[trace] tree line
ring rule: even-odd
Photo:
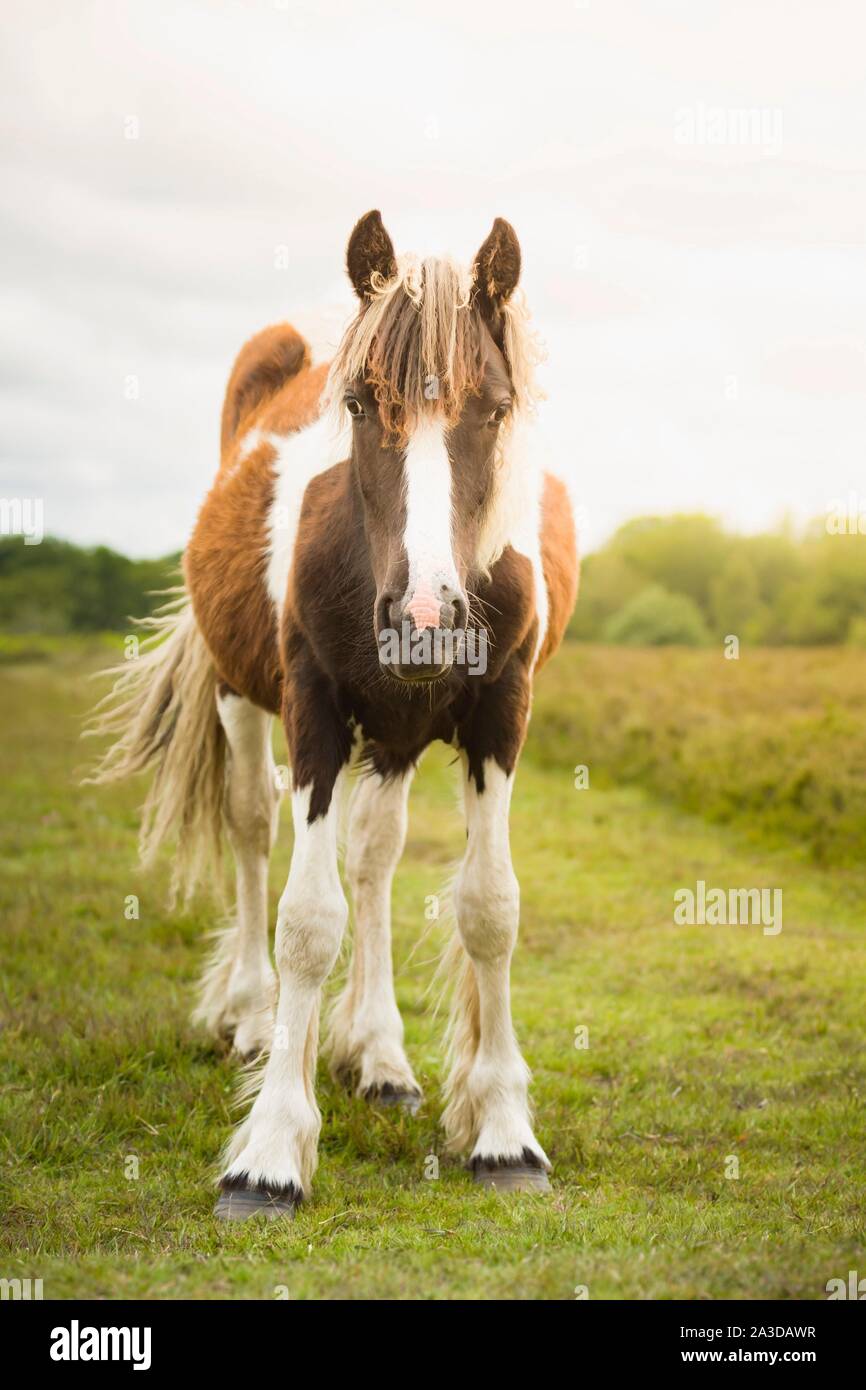
[[[568,634],[576,640],[636,645],[708,645],[732,634],[753,645],[866,645],[866,536],[853,531],[840,534],[817,522],[800,535],[790,527],[748,537],[727,530],[713,517],[694,514],[637,518],[623,525],[603,546],[583,559],[579,600]],[[144,616],[160,603],[159,593],[178,583],[180,557],[176,554],[157,559],[133,560],[105,546],[85,548],[49,536],[37,545],[25,545],[21,537],[0,537],[0,630],[13,633],[62,634],[68,632],[125,630],[130,617]]]
[[[0,538],[0,628],[6,632],[59,635],[70,632],[121,631],[128,627],[130,616],[145,616],[163,601],[157,593],[179,583],[179,554],[158,559],[133,560],[105,546],[86,548],[48,536],[37,545],[25,545],[21,537]]]
[[[800,535],[787,525],[774,532],[746,536],[726,530],[716,519],[700,514],[637,518],[623,525],[603,547],[586,557],[582,567],[581,590],[570,635],[586,641],[649,645],[676,644],[697,646],[720,642],[730,633],[753,645],[823,645],[848,643],[866,647],[866,536],[852,532],[834,533],[817,520]]]

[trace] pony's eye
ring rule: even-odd
[[[500,424],[505,420],[509,413],[511,408],[511,402],[506,400],[500,403],[490,416],[488,422],[492,427]]]
[[[356,397],[347,397],[345,403],[349,414],[354,418],[359,418],[364,416],[365,412],[361,403]]]

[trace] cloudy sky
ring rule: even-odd
[[[866,21],[861,0],[499,0],[378,0],[113,0],[39,0],[3,8],[0,80],[2,114],[0,384],[1,496],[43,497],[46,531],[144,556],[182,547],[216,466],[219,412],[226,376],[241,341],[267,322],[286,318],[328,326],[348,303],[342,277],[343,247],[356,216],[378,205],[398,249],[473,255],[497,213],[512,220],[523,242],[526,294],[549,351],[540,445],[573,486],[589,548],[637,512],[705,509],[746,530],[811,516],[851,489],[866,497],[866,83],[862,72]]]

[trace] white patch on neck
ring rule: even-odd
[[[436,594],[444,583],[459,593],[461,588],[453,556],[451,470],[443,421],[433,418],[420,421],[409,442],[404,465],[406,517],[404,544],[409,566],[408,593],[412,594],[420,584],[429,583]]]
[[[260,428],[255,426],[245,434],[238,447],[237,456],[238,462],[242,461],[249,457],[261,444],[264,437]]]
[[[335,433],[333,422],[326,413],[306,428],[283,436],[270,434],[267,439],[277,452],[274,462],[275,488],[266,523],[267,590],[277,609],[278,621],[282,618],[297,538],[298,527],[305,490],[312,479],[349,455],[350,449],[344,430]]]
[[[548,591],[541,556],[541,507],[545,473],[538,460],[539,450],[532,447],[532,428],[524,421],[516,420],[505,443],[504,454],[498,468],[496,493],[482,528],[476,562],[482,570],[490,569],[508,545],[529,560],[532,567],[535,596],[535,605],[539,628],[535,654],[537,660],[547,632],[549,607]]]

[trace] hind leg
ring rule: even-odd
[[[205,974],[197,1016],[215,1034],[232,1038],[234,1051],[246,1059],[266,1049],[272,1036],[276,981],[270,960],[267,897],[269,856],[276,832],[280,797],[271,747],[271,716],[241,696],[228,691],[217,696],[218,713],[229,747],[224,811],[227,830],[236,865],[237,897],[236,921],[220,936],[217,948]]]
[[[344,1080],[353,1080],[357,1093],[389,1104],[401,1103],[412,1109],[417,1108],[421,1093],[403,1048],[403,1026],[394,993],[391,947],[391,886],[394,872],[404,845],[407,825],[407,800],[413,769],[400,776],[384,780],[376,771],[362,777],[353,792],[344,865],[354,905],[355,941],[348,982],[331,1012],[329,1050],[332,1073]]]

